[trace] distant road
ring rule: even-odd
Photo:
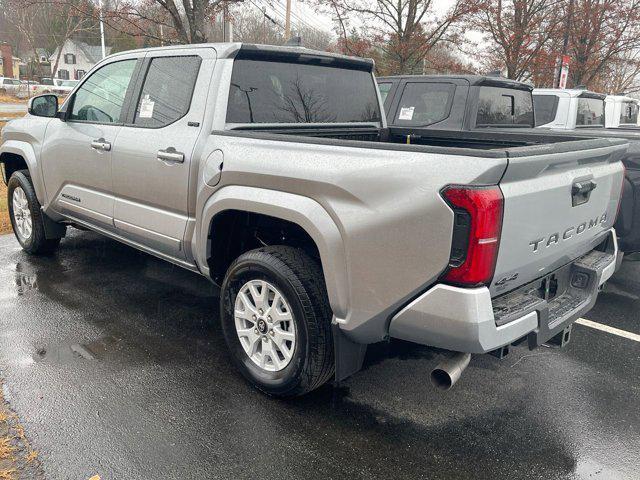
[[[19,113],[27,111],[27,105],[19,103],[0,103],[0,116],[2,116],[2,113]]]

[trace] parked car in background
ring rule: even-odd
[[[398,338],[456,352],[450,360],[434,370],[431,380],[444,389],[454,384],[473,353],[506,354],[513,342],[527,341],[531,349],[550,341],[566,343],[572,323],[594,305],[600,286],[615,272],[617,253],[613,225],[623,179],[622,157],[628,143],[617,139],[576,140],[558,135],[548,142],[542,134],[528,144],[514,136],[512,143],[492,131],[479,131],[469,138],[458,131],[440,130],[425,136],[421,123],[434,120],[421,110],[422,95],[401,106],[402,127],[387,127],[370,60],[298,48],[227,43],[168,47],[119,53],[106,58],[87,75],[59,109],[56,95],[32,98],[28,116],[6,124],[0,155],[15,235],[25,251],[36,254],[54,251],[69,224],[89,228],[210,278],[221,286],[219,301],[221,329],[237,368],[253,385],[277,397],[305,394],[333,378],[341,380],[360,369],[368,344]],[[500,86],[466,83],[466,89],[488,88],[486,100],[475,105],[482,123],[532,121],[533,111],[506,110]],[[445,114],[453,99],[439,110]]]
[[[25,90],[25,88],[20,81],[20,80],[8,77],[0,77],[0,94],[7,95],[17,95]]]
[[[639,120],[640,100],[621,95],[607,95],[605,98],[605,127],[610,128],[637,128]]]
[[[78,83],[78,80],[60,80],[56,81],[56,85],[51,88],[51,92],[57,95],[64,96],[68,95]]]

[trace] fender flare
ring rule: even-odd
[[[227,210],[236,210],[271,216],[297,224],[306,231],[316,244],[320,255],[329,301],[335,317],[342,319],[347,317],[349,293],[348,271],[343,240],[339,228],[326,210],[317,202],[310,198],[291,193],[253,187],[232,185],[217,190],[204,204],[192,243],[193,252],[196,252],[196,261],[202,273],[209,276],[209,270],[207,259],[210,255],[210,242],[208,237],[212,222],[216,215]]]
[[[0,163],[4,163],[1,156],[6,153],[10,153],[18,155],[24,159],[28,169],[37,198],[41,205],[45,205],[45,189],[38,165],[35,152],[31,144],[22,141],[14,140],[6,140],[0,147]]]

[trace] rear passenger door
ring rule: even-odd
[[[156,252],[180,260],[185,260],[184,238],[186,227],[194,211],[195,199],[190,196],[189,189],[193,157],[203,120],[211,74],[215,60],[215,49],[204,48],[184,50],[178,48],[148,53],[137,81],[134,100],[129,110],[127,121],[120,132],[113,149],[114,224],[119,234]]]

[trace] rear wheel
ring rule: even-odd
[[[32,254],[45,254],[53,252],[59,245],[61,239],[46,239],[40,203],[37,198],[27,171],[22,170],[13,173],[8,183],[8,203],[11,222],[15,236],[25,251]]]
[[[252,384],[266,393],[277,396],[295,396],[304,394],[320,386],[330,379],[334,371],[334,360],[331,330],[331,313],[320,266],[302,250],[285,246],[275,246],[253,250],[242,255],[230,266],[222,286],[221,295],[221,319],[224,336],[234,361],[241,372]]]

